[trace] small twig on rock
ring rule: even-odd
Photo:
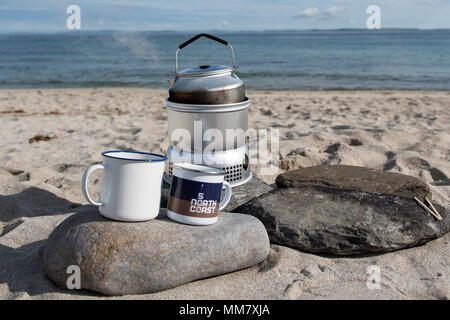
[[[442,218],[438,211],[437,210],[431,202],[426,196],[425,199],[427,203],[436,214],[439,218],[440,216],[440,220],[442,220]]]
[[[437,215],[431,210],[422,202],[416,197],[413,198],[418,202],[418,204],[422,207],[429,213],[433,216],[440,221],[442,220],[442,217],[441,217]]]

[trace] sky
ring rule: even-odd
[[[69,31],[66,26],[66,21],[70,14],[65,11],[71,5],[77,5],[81,12],[81,31],[105,30],[142,31],[146,30],[203,31],[213,30],[244,31],[260,30],[305,29],[365,28],[368,15],[365,11],[369,5],[379,5],[381,12],[381,28],[414,28],[425,29],[450,28],[450,0],[308,0],[197,0],[38,0],[0,0],[0,33],[21,32],[60,32]]]

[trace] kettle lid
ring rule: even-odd
[[[231,67],[222,65],[199,65],[201,66],[190,67],[192,68],[185,69],[177,73],[178,78],[179,77],[201,77],[215,75],[220,75],[230,73],[233,71]]]

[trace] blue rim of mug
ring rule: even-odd
[[[105,151],[100,154],[105,157],[120,160],[136,161],[145,162],[155,162],[166,161],[168,158],[166,156],[158,154],[152,153],[133,151],[127,151],[115,150],[113,151]],[[160,159],[136,159],[126,158],[116,157],[112,155],[109,155],[112,153],[121,153],[140,154],[149,155],[153,156],[160,157]]]

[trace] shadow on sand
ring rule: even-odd
[[[60,293],[73,294],[82,297],[85,296],[102,296],[95,293],[84,290],[70,290],[58,287],[47,278],[42,261],[42,255],[47,239],[31,242],[18,247],[12,247],[5,245],[3,239],[23,223],[27,222],[20,218],[28,217],[53,216],[79,212],[84,212],[96,219],[102,219],[96,208],[75,203],[59,197],[49,191],[34,187],[30,187],[22,192],[10,195],[0,195],[0,285],[6,284],[10,293],[19,298],[23,297],[23,292],[31,296],[49,293]],[[39,233],[38,229],[35,233]]]

